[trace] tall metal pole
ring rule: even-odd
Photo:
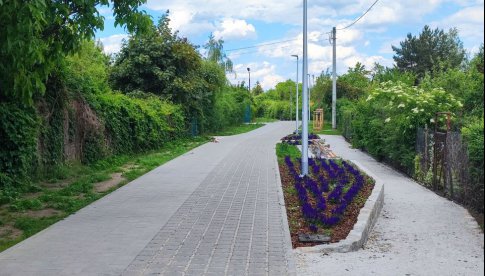
[[[337,95],[337,61],[336,54],[337,56],[336,43],[336,27],[334,27],[332,31],[332,35],[333,53],[333,74],[332,95],[332,127],[333,129],[337,129],[336,109]]]
[[[291,121],[293,117],[293,111],[292,106],[293,108],[292,92],[292,88],[290,86],[289,90],[290,98],[290,113],[289,120]]]
[[[299,56],[297,55],[292,55],[292,57],[296,57],[297,59],[297,66],[296,83],[296,128],[295,133],[299,133]]]
[[[303,0],[303,56],[303,105],[302,132],[302,159],[301,170],[302,176],[308,176],[308,168],[309,164],[308,159],[308,106],[309,101],[308,96],[308,43],[308,24],[307,19],[308,15],[307,10],[307,0]]]

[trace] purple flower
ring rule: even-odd
[[[305,218],[310,219],[315,219],[318,217],[317,212],[309,203],[306,203],[302,205],[302,213]]]
[[[309,226],[311,232],[312,231],[314,233],[318,232],[318,227],[316,225],[312,224]]]

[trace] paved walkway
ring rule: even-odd
[[[220,143],[208,143],[160,167],[25,241],[0,254],[0,275],[146,275],[150,274],[175,275],[286,275],[294,273],[292,262],[291,247],[281,190],[278,177],[274,147],[277,141],[292,130],[293,123],[274,123],[249,133],[221,139]]]
[[[449,275],[484,275],[484,237],[477,224],[464,208],[437,195],[407,177],[376,161],[372,158],[358,150],[351,149],[341,136],[324,136],[326,140],[337,155],[349,160],[356,160],[383,180],[385,184],[385,205],[378,221],[364,250],[352,253],[323,255],[319,254],[303,254],[296,251],[298,275],[304,275]]]

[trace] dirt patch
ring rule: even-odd
[[[54,183],[44,182],[40,183],[40,186],[47,189],[52,190],[59,190],[68,186],[71,184],[72,180],[68,179],[70,180],[66,180],[55,182]]]
[[[22,213],[28,216],[28,217],[37,218],[50,217],[60,215],[62,212],[58,210],[50,208],[46,208],[48,209],[36,210],[31,210],[27,211],[24,213]]]
[[[111,175],[111,179],[109,180],[97,183],[94,186],[94,190],[99,193],[105,192],[109,190],[114,187],[118,186],[122,181],[126,180],[122,175],[122,173],[115,173]]]
[[[0,227],[0,239],[6,239],[11,240],[19,238],[23,233],[22,231],[10,225],[3,225],[1,226]]]

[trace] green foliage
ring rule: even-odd
[[[41,201],[37,199],[18,199],[16,200],[10,204],[9,209],[11,211],[17,211],[34,210],[38,210],[42,209],[43,205]]]
[[[367,98],[359,100],[350,110],[354,115],[351,120],[352,132],[352,141],[354,146],[366,149],[379,159],[386,159],[411,173],[414,166],[415,150],[415,132],[417,127],[427,124],[434,124],[435,113],[443,111],[457,112],[463,107],[462,103],[453,96],[441,89],[426,90],[401,83],[387,82],[372,90]],[[349,112],[349,107],[342,112]]]
[[[36,160],[37,142],[36,138],[39,130],[39,123],[34,108],[19,107],[17,104],[5,102],[0,103],[0,189],[6,189],[10,186],[19,185],[29,178],[33,165]]]
[[[218,93],[216,95],[215,101],[211,116],[207,120],[207,125],[203,126],[205,130],[211,132],[219,131],[230,126],[239,125],[243,122],[246,108],[251,105],[251,98],[246,89],[236,88],[226,88],[225,90]]]
[[[227,56],[224,51],[224,46],[223,48],[224,41],[221,39],[216,40],[212,33],[209,37],[209,41],[204,45],[204,47],[207,51],[207,60],[217,64],[226,72],[233,72],[233,62]]]
[[[483,213],[484,187],[484,119],[483,116],[479,119],[469,121],[462,131],[464,139],[468,147],[468,152],[470,164],[469,170],[470,172],[470,185],[472,189],[469,193],[477,196],[474,197],[475,201],[471,203],[474,208]]]
[[[408,85],[414,85],[416,78],[415,73],[407,71],[402,71],[397,68],[391,68],[385,67],[377,63],[376,63],[371,73],[372,77],[372,81],[375,83],[390,82],[388,81],[397,82],[401,82]]]
[[[260,95],[264,93],[264,91],[259,81],[257,81],[255,87],[251,90],[253,91],[251,91],[254,96],[256,96]]]
[[[292,159],[301,158],[301,152],[296,146],[290,145],[286,143],[278,143],[276,147],[276,153],[279,160],[280,161],[282,161],[286,156],[290,156]]]
[[[90,99],[91,104],[103,121],[107,131],[110,148],[114,154],[140,152],[152,149],[157,149],[169,141],[175,140],[188,132],[185,129],[184,118],[180,107],[163,101],[158,98],[153,96],[146,99],[133,98],[119,93],[106,93]]]
[[[108,81],[108,71],[109,57],[102,52],[102,45],[87,40],[81,42],[79,50],[75,53],[66,57],[65,66],[65,80],[66,86],[70,88],[74,92],[85,94],[94,93],[103,93],[109,90]]]
[[[60,220],[63,217],[54,217],[38,218],[24,217],[20,217],[16,219],[14,226],[19,229],[23,231],[23,238],[27,238],[33,235],[49,226],[54,223]]]
[[[204,132],[209,127],[217,95],[223,88],[226,83],[225,72],[216,62],[203,60],[196,48],[184,38],[178,38],[177,33],[173,34],[168,25],[169,19],[167,13],[159,22],[158,27],[152,27],[151,31],[139,36],[133,36],[125,43],[116,59],[110,75],[110,81],[114,87],[125,93],[131,93],[136,90],[157,95],[163,99],[181,105],[184,111],[187,122],[197,122],[197,127]]]
[[[484,91],[484,75],[478,71],[476,66],[471,66],[469,70],[452,69],[442,72],[436,73],[434,77],[427,75],[422,82],[420,86],[427,89],[438,88],[442,88],[462,101],[464,105],[464,108],[465,116],[471,116],[480,117],[484,111],[484,103],[483,99]],[[477,54],[472,63],[478,61],[479,57]]]
[[[428,73],[432,74],[443,69],[459,68],[465,60],[466,54],[462,43],[459,38],[457,29],[450,29],[447,33],[438,28],[433,30],[428,26],[425,26],[423,30],[417,37],[409,33],[406,39],[400,43],[400,47],[392,47],[395,52],[394,59],[399,69],[405,71],[414,73],[421,79]]]
[[[138,10],[139,6],[146,1],[140,0],[125,0],[121,1],[93,0],[52,1],[38,0],[27,1],[19,0],[11,0],[9,1],[0,1],[0,25],[3,29],[0,33],[0,91],[0,98],[9,98],[22,101],[23,103],[32,104],[33,96],[36,92],[42,94],[46,89],[45,82],[50,74],[66,54],[73,53],[82,43],[86,39],[94,37],[95,32],[103,28],[104,20],[98,10],[104,6],[112,5],[116,25],[125,25],[130,32],[146,29],[148,18],[144,12]]]

